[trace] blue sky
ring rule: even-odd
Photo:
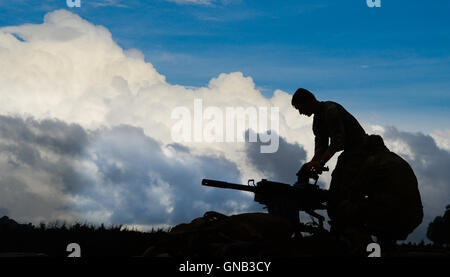
[[[0,0],[0,26],[20,25],[26,23],[40,23],[47,12],[62,8],[68,9],[95,24],[107,27],[121,47],[139,49],[158,71],[166,76],[168,82],[189,86],[206,86],[209,80],[221,73],[238,71],[252,77],[257,86],[268,98],[277,88],[292,93],[297,87],[305,87],[316,93],[319,99],[338,101],[368,123],[387,125],[391,124],[405,130],[430,132],[436,129],[450,129],[450,52],[450,2],[442,0],[428,1],[382,0],[382,8],[368,8],[365,0],[339,1],[334,0],[276,1],[216,0],[207,1],[159,0],[153,1],[81,0],[81,8],[67,8],[65,0],[34,1],[14,0],[6,1]]]

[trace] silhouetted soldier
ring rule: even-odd
[[[292,98],[292,104],[300,113],[309,117],[314,114],[313,125],[313,132],[315,136],[315,147],[314,156],[311,161],[307,162],[303,166],[309,169],[317,169],[321,168],[333,157],[335,153],[344,150],[344,151],[339,157],[335,169],[332,174],[332,180],[330,186],[330,190],[332,197],[329,202],[329,207],[328,212],[331,219],[334,219],[334,214],[337,203],[335,198],[342,199],[343,195],[335,195],[341,194],[340,183],[345,182],[344,177],[344,170],[347,177],[356,174],[364,158],[362,154],[365,140],[368,136],[362,127],[355,118],[340,105],[337,103],[329,101],[322,102],[317,100],[313,94],[307,90],[301,88],[297,90]]]
[[[332,175],[329,191],[330,198],[327,207],[327,211],[331,221],[331,232],[338,234],[352,233],[352,238],[360,242],[370,239],[369,228],[372,233],[385,240],[404,239],[422,220],[422,207],[416,178],[412,170],[404,160],[386,148],[381,137],[376,135],[369,136],[355,118],[339,104],[331,101],[319,102],[309,90],[299,88],[292,97],[292,105],[302,114],[308,116],[314,115],[313,124],[313,130],[315,137],[315,150],[313,159],[302,166],[309,170],[319,170],[333,157],[335,153],[343,150],[339,157]]]

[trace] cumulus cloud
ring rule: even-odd
[[[15,184],[17,195],[34,199],[46,207],[37,208],[30,199],[19,214],[13,202],[4,202],[4,208],[17,218],[45,220],[82,217],[94,220],[141,224],[172,223],[190,219],[213,207],[230,212],[240,210],[248,205],[248,195],[244,194],[212,190],[200,186],[201,179],[205,177],[240,182],[255,172],[243,160],[244,143],[193,143],[175,144],[170,135],[175,121],[171,117],[171,111],[176,107],[185,107],[191,110],[195,99],[203,99],[204,106],[225,107],[270,107],[275,105],[256,90],[252,79],[239,72],[220,75],[210,81],[207,87],[194,88],[168,84],[150,63],[146,62],[141,52],[135,49],[121,49],[113,40],[108,30],[101,26],[96,26],[65,10],[59,10],[46,15],[42,24],[30,24],[0,28],[0,59],[3,65],[0,69],[0,94],[4,97],[0,112],[3,116],[1,138],[5,143],[2,148],[5,165],[17,166],[15,173],[6,172],[2,176],[6,188]],[[290,98],[287,93],[277,91],[277,98]],[[196,201],[198,195],[208,195],[211,197]],[[51,193],[56,201],[45,199]],[[36,198],[36,190],[41,191],[38,195],[46,201]]]
[[[30,24],[0,28],[0,59],[4,65],[0,69],[0,91],[4,104],[0,108],[0,114],[4,115],[2,139],[8,142],[2,156],[10,157],[5,163],[11,165],[15,162],[18,167],[14,176],[9,173],[2,176],[7,184],[17,183],[18,194],[46,205],[38,208],[33,201],[24,200],[27,204],[19,213],[13,201],[2,205],[11,215],[24,220],[42,220],[83,218],[96,221],[138,224],[170,224],[189,220],[212,208],[234,213],[250,206],[257,209],[248,194],[200,187],[201,179],[205,177],[243,183],[248,179],[265,177],[262,169],[248,162],[245,142],[216,143],[192,142],[175,143],[170,135],[176,121],[170,116],[175,107],[185,107],[192,111],[195,99],[202,99],[204,107],[217,107],[224,110],[228,107],[281,107],[279,136],[291,137],[290,144],[310,135],[306,131],[311,119],[301,119],[290,107],[290,95],[282,91],[276,91],[271,99],[267,99],[256,89],[252,78],[237,72],[216,76],[204,87],[188,87],[169,84],[144,57],[138,49],[120,49],[107,29],[93,24],[65,10],[59,10],[46,15],[42,24]],[[33,194],[39,188],[44,201]],[[46,198],[51,191],[55,201]],[[19,172],[25,172],[25,164],[27,172],[19,178]],[[146,182],[158,185],[145,187]],[[181,179],[190,185],[182,185]],[[20,127],[23,133],[16,133]],[[198,195],[206,196],[199,200]],[[21,139],[20,134],[27,134]]]
[[[285,139],[281,138],[280,139],[278,151],[271,153],[260,153],[260,146],[264,144],[259,140],[255,143],[248,143],[246,146],[246,155],[250,163],[263,173],[264,178],[290,184],[296,183],[296,174],[300,167],[306,160],[306,152],[303,147],[296,143],[288,143]],[[247,133],[248,136],[249,131]]]
[[[171,129],[176,122],[170,115],[175,107],[185,107],[192,111],[195,99],[203,99],[203,107],[212,106],[221,108],[232,107],[280,107],[280,135],[296,141],[311,137],[308,127],[309,119],[299,118],[297,114],[290,106],[290,94],[277,90],[271,99],[267,99],[257,90],[251,77],[245,76],[241,72],[225,73],[211,79],[205,87],[188,87],[170,84],[165,81],[165,77],[157,72],[151,63],[145,62],[143,55],[136,49],[121,49],[113,40],[108,30],[101,26],[97,26],[65,10],[59,10],[46,15],[42,24],[31,24],[0,28],[0,58],[4,65],[0,69],[0,92],[4,97],[3,104],[0,108],[0,114],[9,115],[32,116],[36,119],[56,118],[67,123],[76,123],[88,129],[124,124],[142,128],[146,135],[165,143],[172,143]],[[227,158],[236,162],[239,169],[244,173],[243,180],[254,173],[244,163],[244,143],[197,143],[193,142],[184,144],[190,147],[194,153],[208,153],[214,150],[223,153]]]
[[[234,213],[246,208],[249,199],[248,195],[202,188],[199,181],[204,178],[224,178],[238,183],[240,175],[235,164],[220,156],[212,155],[208,156],[192,155],[186,147],[172,145],[164,146],[144,134],[142,129],[125,125],[88,131],[77,124],[69,124],[56,120],[37,121],[30,118],[26,120],[0,115],[0,131],[2,135],[0,142],[0,202],[9,215],[18,219],[35,222],[53,220],[89,220],[95,222],[108,222],[116,224],[156,225],[173,224],[199,216],[209,209],[220,210],[227,213]]]
[[[437,146],[442,149],[444,149],[448,151],[450,151],[450,130],[438,130],[430,134],[436,142]]]
[[[29,221],[69,220],[83,219],[91,221],[141,225],[172,224],[189,221],[194,217],[212,209],[229,213],[255,209],[251,196],[245,193],[200,187],[201,178],[220,179],[231,182],[244,182],[248,179],[271,178],[291,183],[301,163],[312,158],[314,139],[311,129],[312,118],[301,117],[290,105],[290,94],[277,89],[271,98],[264,97],[254,84],[252,78],[239,72],[225,73],[215,76],[204,87],[192,87],[170,84],[137,49],[123,49],[115,43],[111,34],[105,27],[95,25],[64,9],[47,14],[41,24],[29,24],[0,28],[0,94],[3,98],[0,110],[0,210],[18,220]],[[280,140],[278,152],[270,154],[259,154],[260,143],[230,142],[174,142],[171,136],[171,129],[177,121],[170,116],[175,107],[185,107],[192,113],[195,99],[202,99],[204,107],[211,106],[224,110],[228,107],[275,107],[279,109],[279,130]],[[412,165],[419,179],[428,218],[440,213],[449,194],[446,186],[448,162],[448,132],[434,132],[433,137],[381,127],[373,131],[383,131],[389,147],[407,159]],[[328,187],[330,173],[320,177]],[[335,157],[329,164],[332,169],[335,162]]]

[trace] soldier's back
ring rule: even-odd
[[[364,186],[367,192],[367,222],[371,233],[380,237],[384,237],[399,240],[403,240],[422,222],[423,216],[423,209],[417,179],[410,165],[403,158],[388,150],[374,153],[368,157],[359,176],[360,180],[360,184]]]

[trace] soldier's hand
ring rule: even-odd
[[[312,161],[305,163],[302,167],[302,169],[304,169],[308,171],[312,171],[313,170],[317,171],[321,171],[322,166],[320,162],[318,161]]]
[[[320,170],[323,166],[319,161],[311,161],[309,167],[310,165],[310,168],[315,170],[316,171]]]

